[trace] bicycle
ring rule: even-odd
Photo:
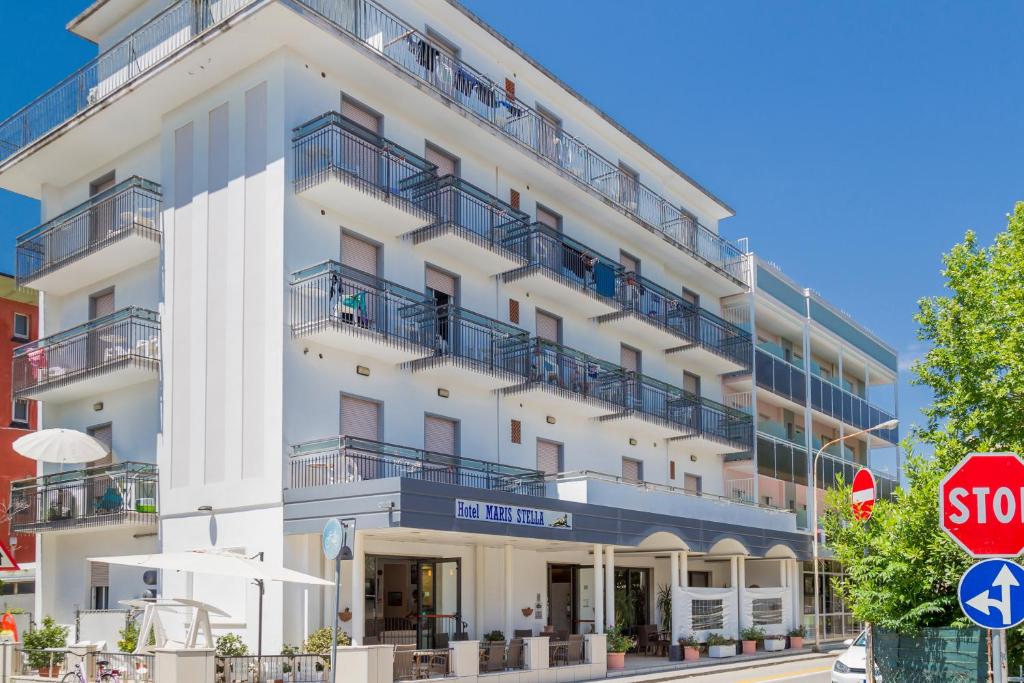
[[[106,669],[111,662],[105,660],[101,660],[96,662],[97,669],[95,683],[122,683],[121,674],[119,670],[114,668]],[[67,673],[61,678],[61,683],[89,683],[82,669],[82,664],[79,662],[75,664],[75,670]]]

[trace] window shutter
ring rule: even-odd
[[[620,253],[620,263],[626,271],[635,273],[639,275],[640,271],[640,262],[633,257],[625,253]]]
[[[446,294],[453,299],[455,298],[456,287],[455,278],[443,272],[428,267],[426,270],[426,285],[429,289]]]
[[[95,319],[114,313],[115,309],[114,292],[110,291],[105,293],[92,297],[92,318]]]
[[[378,246],[347,233],[342,233],[342,249],[341,258],[342,264],[374,276],[378,276]]]
[[[544,224],[556,230],[560,230],[560,218],[556,214],[538,206],[536,209],[536,218],[537,222]]]
[[[342,100],[342,115],[377,134],[380,134],[380,120],[378,116],[348,99],[343,97]]]
[[[109,586],[109,564],[102,562],[90,562],[90,587],[94,588],[97,587]]]
[[[514,189],[510,189],[510,205],[515,209],[520,209],[521,197],[519,191]]]
[[[685,372],[683,374],[683,388],[684,390],[693,394],[699,396],[701,391],[700,382],[700,377],[691,373]]]
[[[621,345],[620,356],[620,365],[628,371],[636,372],[640,372],[640,352],[624,345]]]
[[[509,299],[509,318],[510,322],[518,324],[520,321],[520,304],[517,300],[513,299]]]
[[[676,461],[669,461],[669,478],[674,480],[676,477]]]
[[[622,458],[622,476],[624,480],[631,481],[642,481],[642,462],[628,458]]]
[[[452,420],[433,416],[425,416],[425,431],[424,444],[427,451],[450,455],[456,455],[457,427],[456,422]]]
[[[553,342],[559,343],[559,318],[539,311],[536,314],[536,336],[542,339]]]
[[[380,431],[379,419],[380,405],[372,401],[347,396],[343,396],[341,400],[341,433],[348,436],[376,441],[380,439]]]
[[[438,167],[437,176],[453,175],[457,177],[457,160],[452,156],[440,151],[433,147],[427,146],[425,152],[425,159]]]
[[[537,439],[537,469],[547,474],[556,474],[560,472],[562,468],[561,455],[561,445],[553,442]]]
[[[702,482],[701,477],[687,473],[684,477],[684,490],[694,493],[701,493],[702,489]]]
[[[522,428],[521,421],[514,418],[511,422],[511,442],[517,444],[522,444]]]
[[[505,78],[505,89],[506,97],[510,100],[515,100],[516,95],[516,91],[515,84],[511,79]]]

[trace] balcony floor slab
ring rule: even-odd
[[[540,382],[527,382],[506,388],[501,391],[507,395],[515,395],[530,403],[532,407],[558,414],[568,412],[586,417],[595,418],[614,412],[621,411],[621,407],[606,401],[576,393],[570,390]]]
[[[463,386],[491,391],[511,387],[522,383],[524,378],[521,376],[503,369],[490,366],[483,362],[451,356],[431,356],[414,360],[404,365],[417,375],[434,380],[444,387]]]
[[[570,306],[580,314],[586,317],[594,317],[620,310],[614,299],[603,297],[568,278],[563,277],[544,268],[533,265],[505,272],[501,275],[506,290],[520,292],[526,296],[541,298],[545,301],[555,303],[560,307]]]
[[[409,362],[433,354],[427,346],[383,334],[374,330],[338,321],[331,321],[314,328],[293,330],[293,336],[313,343],[348,352],[358,357],[373,358],[396,364]]]
[[[455,272],[460,272],[469,267],[489,275],[495,275],[524,265],[523,259],[501,245],[492,243],[472,232],[453,224],[440,224],[419,229],[404,236],[415,245],[415,250],[423,255],[427,261]]]
[[[622,336],[659,348],[667,349],[676,347],[685,342],[683,338],[667,327],[636,311],[618,311],[599,316],[595,320],[603,327],[615,332]]]
[[[675,346],[666,351],[666,355],[669,359],[673,359],[689,368],[695,367],[705,369],[710,373],[718,375],[750,370],[750,366],[739,362],[728,356],[720,354],[705,346],[695,343]]]
[[[338,172],[309,187],[298,192],[298,196],[330,211],[342,219],[345,224],[359,224],[361,231],[369,230],[373,237],[391,239],[433,222],[431,215],[400,196],[385,193],[375,188],[367,189],[359,185],[359,181],[348,176],[343,172]]]
[[[596,421],[605,424],[614,425],[628,432],[633,435],[659,439],[678,437],[686,431],[684,428],[667,420],[651,416],[635,410],[628,410],[597,417]]]
[[[73,256],[56,263],[37,275],[19,279],[19,285],[24,285],[47,293],[63,296],[140,264],[159,258],[161,250],[161,242],[145,236],[130,228],[123,231],[123,236],[112,235],[107,238],[107,244],[79,257]]]
[[[62,375],[51,375],[49,381],[31,388],[15,392],[18,398],[28,398],[53,404],[66,403],[100,395],[135,385],[150,382],[155,383],[159,378],[159,360],[130,358],[115,361],[77,373],[70,373]]]

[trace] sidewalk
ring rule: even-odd
[[[715,660],[703,659],[691,662],[666,662],[660,665],[638,668],[627,666],[625,670],[608,672],[607,677],[618,683],[650,683],[687,678],[694,678],[706,675],[750,670],[782,663],[833,659],[845,646],[837,644],[833,647],[825,646],[825,652],[815,653],[808,648],[804,648],[799,651],[785,651],[778,653],[770,653],[760,652],[754,655],[740,655]]]

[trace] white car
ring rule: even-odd
[[[847,640],[844,644],[849,648],[837,658],[832,668],[831,679],[832,683],[866,683],[867,679],[866,668],[866,633],[862,632],[856,639]]]

